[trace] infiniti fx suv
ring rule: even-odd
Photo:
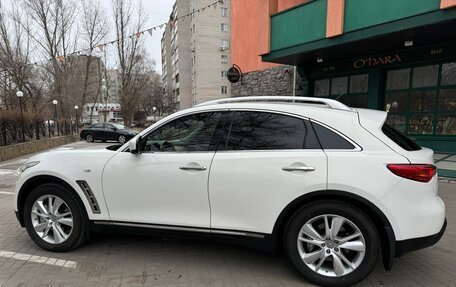
[[[20,168],[15,197],[15,210],[19,221],[37,245],[49,251],[69,251],[86,242],[93,227],[112,226],[173,232],[173,236],[195,234],[226,242],[235,242],[268,251],[281,249],[289,261],[304,278],[319,285],[332,286],[352,285],[367,277],[381,256],[386,271],[392,268],[394,258],[408,252],[435,244],[443,235],[446,225],[444,204],[438,195],[438,185],[432,150],[423,148],[385,123],[387,113],[380,111],[350,108],[335,100],[299,97],[247,97],[212,101],[168,116],[142,132],[116,150],[57,150],[33,156]]]

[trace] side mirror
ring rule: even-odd
[[[114,131],[117,131],[117,128],[115,127],[110,128]]]
[[[128,143],[130,152],[140,154],[141,152],[140,147],[141,137],[133,137]]]

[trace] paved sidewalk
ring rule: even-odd
[[[16,220],[12,207],[15,176],[14,170],[24,159],[0,163],[0,286],[231,286],[269,286],[273,287],[286,286],[312,286],[288,266],[281,254],[272,255],[233,245],[155,237],[120,234],[104,234],[94,236],[90,242],[71,252],[63,253],[53,253],[44,251],[36,246]],[[447,231],[441,241],[433,247],[407,254],[396,260],[392,271],[386,272],[379,261],[373,273],[358,286],[456,286],[456,255],[454,247],[456,243],[456,184],[440,181],[440,195],[446,203],[448,223]],[[94,144],[78,143],[63,148],[85,148]],[[95,144],[98,148],[103,148],[107,145]]]
[[[440,154],[436,153],[435,155],[434,153],[434,160],[438,169],[438,172],[439,176],[447,177],[456,179],[456,155],[454,154]]]

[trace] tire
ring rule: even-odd
[[[23,217],[28,234],[37,245],[45,250],[57,252],[69,251],[79,246],[87,241],[89,236],[89,221],[84,207],[80,201],[76,198],[76,195],[63,186],[55,183],[47,183],[39,186],[32,190],[25,200]],[[52,198],[51,203],[58,206],[54,209],[49,213],[49,199]],[[49,216],[44,216],[43,208],[48,212]],[[72,225],[70,223],[70,216]]]
[[[368,216],[358,208],[346,203],[337,201],[320,201],[305,206],[296,212],[292,217],[285,228],[284,241],[284,251],[288,260],[304,278],[316,284],[324,286],[351,286],[367,277],[375,266],[379,256],[380,246],[379,236],[376,227]],[[350,268],[345,260],[352,264]],[[335,236],[330,232],[334,230]],[[361,235],[356,236],[359,232]]]
[[[122,135],[119,135],[118,140],[119,143],[124,144],[126,141],[126,136]]]
[[[91,134],[87,134],[85,137],[85,140],[88,142],[94,142],[94,138]]]

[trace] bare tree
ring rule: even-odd
[[[23,105],[24,108],[34,112],[40,112],[43,108],[42,100],[45,88],[45,84],[40,77],[42,75],[37,67],[30,63],[31,45],[31,38],[24,30],[23,26],[29,27],[28,19],[25,14],[22,24],[19,20],[23,15],[20,14],[17,6],[13,4],[11,11],[6,12],[0,2],[0,69],[3,75],[3,81],[1,81],[0,86],[3,90],[2,99],[5,109],[13,109],[13,106],[17,104],[17,98],[14,93],[19,90],[23,91],[25,95]]]
[[[83,84],[83,88],[79,106],[83,107],[88,97],[91,102],[96,102],[98,98],[100,90],[100,83],[106,72],[106,68],[98,64],[99,63],[98,58],[94,65],[93,52],[106,36],[108,32],[108,26],[106,17],[100,6],[100,0],[82,0],[82,17],[80,21],[82,43],[84,47],[89,47],[84,51],[87,56]],[[100,45],[98,49],[99,49],[104,51],[105,47]],[[94,78],[90,76],[95,74],[98,76]],[[97,89],[93,89],[93,86],[98,87]],[[95,69],[97,73],[93,73]]]
[[[76,47],[77,32],[74,26],[76,11],[75,7],[77,2],[73,0],[21,0],[25,12],[31,20],[31,25],[22,25],[29,35],[34,41],[43,59],[48,59],[49,62],[45,61],[43,66],[51,75],[53,80],[52,91],[52,98],[58,99],[62,117],[68,117],[72,111],[72,101],[67,92],[72,89],[65,80],[70,71],[69,62],[66,60],[68,56]]]
[[[145,82],[141,78],[145,71],[145,53],[142,47],[144,42],[139,31],[142,31],[146,18],[141,2],[135,18],[133,15],[133,8],[130,1],[122,0],[112,0],[113,11],[115,26],[115,30],[117,38],[117,52],[120,75],[120,94],[119,96],[124,120],[127,125],[132,121],[134,112],[138,102],[138,96],[141,89]]]

